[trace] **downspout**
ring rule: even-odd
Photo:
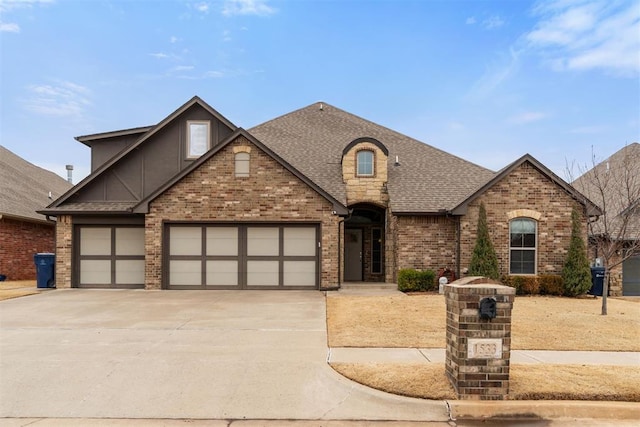
[[[457,216],[456,233],[456,274],[457,278],[461,278],[461,262],[460,258],[461,250],[461,216]]]
[[[341,226],[346,220],[350,219],[353,211],[352,209],[348,209],[348,217],[343,217],[338,223],[338,252],[337,256],[338,266],[338,283],[336,289],[341,289],[341,264],[342,260],[341,251],[341,247],[342,243],[341,238],[342,233],[341,232]]]

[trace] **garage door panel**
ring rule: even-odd
[[[297,286],[314,287],[316,284],[316,261],[284,261],[283,266],[283,286]]]
[[[145,277],[145,260],[116,260],[116,284],[135,284],[144,283]]]
[[[209,286],[238,286],[238,261],[232,260],[222,260],[220,261],[206,261],[206,284]]]
[[[170,286],[198,286],[202,285],[201,265],[201,261],[181,260],[175,260],[170,262],[170,273],[169,278],[170,282]]]
[[[80,255],[85,256],[92,256],[111,255],[111,229],[109,228],[86,227],[81,229],[80,234]]]
[[[170,255],[200,255],[202,251],[202,233],[200,228],[192,227],[172,227],[170,234]]]
[[[121,256],[131,255],[132,256],[144,256],[145,252],[144,237],[144,228],[116,228],[116,244],[115,251],[116,255]]]
[[[279,286],[279,261],[247,261],[247,286]]]
[[[111,283],[111,260],[82,260],[80,263],[80,284],[100,284],[102,285]]]
[[[288,227],[284,229],[284,256],[315,256],[316,252],[316,229],[313,227]]]
[[[238,235],[238,227],[207,227],[207,240],[206,244],[207,256],[238,256],[238,244],[239,240]]]
[[[247,256],[275,256],[279,255],[279,228],[275,227],[249,227],[247,230]]]

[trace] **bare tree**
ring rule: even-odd
[[[602,209],[603,214],[595,220],[588,222],[589,241],[591,252],[602,261],[606,271],[603,289],[602,308],[602,315],[607,315],[607,296],[611,282],[611,271],[621,266],[623,262],[633,256],[640,254],[640,144],[634,143],[623,148],[604,161],[598,162],[592,148],[592,158],[590,168],[578,166],[579,177],[571,183],[577,190]],[[567,167],[567,173],[570,178],[573,168]]]

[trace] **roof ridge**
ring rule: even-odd
[[[321,106],[320,111],[327,107],[335,109],[335,110],[348,116],[362,121],[370,125],[384,129],[384,130],[400,137],[405,138],[413,143],[428,147],[441,153],[448,156],[453,157],[462,161],[473,165],[484,170],[495,174],[496,172],[483,166],[437,147],[395,130],[391,128],[345,110],[329,103],[322,101],[316,101],[316,102],[277,117],[248,129],[249,133],[258,128],[280,119],[287,117],[308,109],[319,103]]]

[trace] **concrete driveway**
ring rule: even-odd
[[[448,421],[446,403],[399,397],[361,386],[338,375],[327,364],[325,296],[316,291],[153,291],[131,290],[74,290],[51,290],[37,295],[0,302],[0,417],[262,419],[333,419]]]

